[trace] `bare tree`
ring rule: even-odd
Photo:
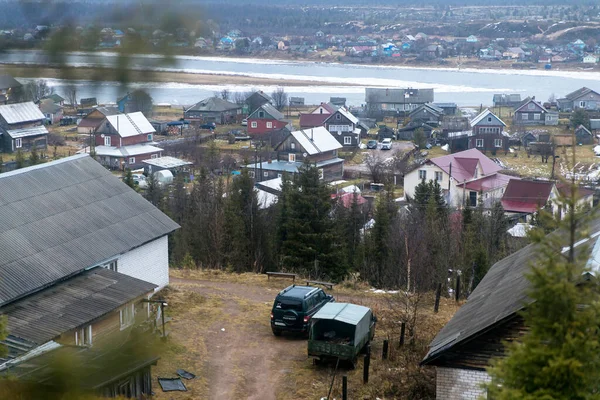
[[[229,100],[231,96],[231,92],[227,89],[222,89],[220,93],[221,100],[222,99],[228,101],[230,101]]]
[[[274,91],[272,92],[271,96],[273,101],[273,105],[279,110],[283,110],[288,103],[288,96],[283,87],[279,87]]]
[[[68,85],[65,90],[65,95],[71,107],[75,109],[77,106],[77,93],[76,86],[74,85]]]
[[[28,101],[39,102],[41,99],[54,93],[54,88],[49,86],[45,80],[38,80],[29,82],[22,88],[21,92],[18,97],[18,101]]]
[[[243,92],[236,92],[234,93],[233,94],[233,102],[234,102],[238,105],[242,105],[245,103],[248,96]]]

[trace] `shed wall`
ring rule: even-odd
[[[168,257],[168,239],[166,235],[162,237],[137,248],[120,256],[118,260],[118,272],[158,285],[155,291],[160,290],[169,284]]]
[[[489,375],[484,371],[438,367],[436,379],[436,398],[442,400],[477,400],[487,398],[487,391],[480,386],[490,381]]]

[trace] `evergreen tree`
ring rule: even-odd
[[[293,188],[293,184],[287,173],[283,173],[280,195],[278,197],[278,201],[276,207],[277,233],[275,239],[276,242],[274,247],[279,255],[283,245],[287,240],[287,231],[288,233],[290,215],[289,206],[290,199]]]
[[[413,202],[418,209],[424,210],[429,201],[430,191],[430,187],[428,183],[423,178],[420,183],[415,187],[415,194]]]
[[[123,182],[128,186],[133,189],[136,189],[136,186],[134,181],[133,176],[131,169],[127,168],[125,170],[125,175],[123,179]]]
[[[40,163],[40,159],[39,155],[35,146],[33,146],[29,157],[29,164],[30,166],[39,164]]]
[[[392,207],[389,200],[389,196],[383,195],[379,197],[376,207],[374,216],[375,224],[368,235],[368,250],[369,256],[372,260],[373,267],[369,278],[372,283],[379,286],[385,285],[387,265],[390,261],[390,245],[389,241],[393,215],[390,211]]]
[[[490,399],[596,399],[600,390],[600,345],[598,339],[600,315],[600,296],[595,279],[586,279],[588,271],[587,261],[590,254],[587,242],[577,243],[590,235],[586,227],[589,216],[576,212],[575,186],[573,185],[570,197],[558,200],[569,211],[566,220],[557,221],[561,233],[547,235],[540,229],[532,230],[531,237],[537,247],[536,251],[538,258],[531,265],[527,275],[530,285],[527,295],[530,302],[522,314],[528,330],[521,340],[508,344],[506,357],[494,361],[489,371],[492,379],[487,386]],[[544,213],[541,218],[551,218]]]
[[[571,127],[575,129],[581,125],[582,125],[588,129],[590,129],[590,119],[588,113],[583,109],[577,108],[572,114],[570,119],[571,125]]]
[[[16,169],[20,169],[24,167],[25,165],[25,159],[23,154],[20,148],[19,148],[16,153],[15,160],[16,165]]]
[[[4,165],[3,159],[1,153],[0,156],[0,173],[4,172],[3,171]]]
[[[147,200],[151,202],[155,207],[161,208],[164,195],[163,190],[159,183],[157,178],[154,174],[150,174],[148,178],[148,185],[145,196]]]

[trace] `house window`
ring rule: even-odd
[[[148,134],[147,136],[147,140],[150,141],[154,140],[153,139],[153,135],[152,134]]]
[[[295,162],[296,160],[296,155],[294,154],[288,154],[288,161],[291,162]]]
[[[91,346],[92,344],[92,325],[88,325],[87,327],[80,328],[75,331],[75,344],[78,346]]]
[[[273,128],[272,127],[272,121],[271,123],[270,121],[266,123],[266,127],[269,129]]]
[[[118,264],[117,260],[113,260],[100,266],[103,268],[108,269],[109,269],[115,272],[118,272]]]
[[[488,122],[491,122],[492,120],[491,116],[490,118],[489,116],[487,119]]]
[[[477,192],[473,191],[470,191],[469,194],[469,205],[473,207],[477,206]]]
[[[295,148],[295,143],[292,142],[290,145],[291,149],[294,150]]]
[[[581,108],[585,108],[587,104],[586,101],[580,101],[579,103],[579,107]]]
[[[251,124],[251,128],[257,128],[257,123],[256,121],[252,121]]]
[[[535,113],[534,116],[534,120],[535,120],[539,121],[540,119],[541,114],[537,113]]]
[[[129,160],[129,164],[134,164],[135,162],[135,157],[130,157]]]
[[[341,120],[341,115],[339,114],[336,115],[336,120]]]
[[[521,119],[524,120],[528,120],[529,118],[529,114],[527,113],[521,113]]]
[[[129,304],[120,310],[120,329],[122,330],[134,324],[135,311],[134,304]]]
[[[441,182],[443,178],[442,172],[436,171],[435,174],[435,179],[437,182]]]
[[[259,117],[260,118],[264,118],[265,114],[263,111],[259,111],[258,115]]]
[[[427,171],[425,170],[419,170],[419,180],[426,180],[427,176]]]
[[[155,159],[158,158],[158,154],[152,154],[151,157],[151,159]]]
[[[350,136],[344,136],[344,145],[351,145],[352,143],[352,137]]]
[[[484,146],[484,140],[482,139],[476,139],[476,147],[479,148],[483,148]]]
[[[268,171],[264,171],[263,174],[264,177],[269,177],[269,172]]]
[[[321,168],[318,170],[319,174],[319,179],[322,180],[324,179],[324,169]]]
[[[20,138],[16,138],[15,141],[15,148],[21,148],[22,146],[22,139]]]
[[[111,137],[109,136],[105,136],[104,139],[104,145],[107,146],[111,146]]]
[[[502,139],[495,139],[494,142],[494,147],[498,147],[496,148],[502,147]]]

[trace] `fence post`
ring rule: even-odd
[[[441,292],[442,284],[440,283],[439,282],[436,290],[435,301],[434,309],[434,313],[437,313],[439,309],[439,307]]]
[[[347,376],[343,376],[342,385],[342,398],[343,400],[347,400],[348,399],[347,394]]]
[[[405,332],[406,324],[407,323],[403,322],[401,324],[401,331],[400,336],[399,347],[401,347],[404,345],[405,337]]]
[[[385,360],[387,360],[388,356],[388,348],[389,344],[388,340],[384,340],[383,343],[382,359]]]
[[[455,299],[458,303],[460,296],[460,284],[461,278],[460,273],[458,276],[457,274],[456,282]]]
[[[369,378],[369,370],[371,353],[370,348],[370,344],[367,348],[367,352],[365,355],[364,362],[363,379],[363,383],[367,385]]]

